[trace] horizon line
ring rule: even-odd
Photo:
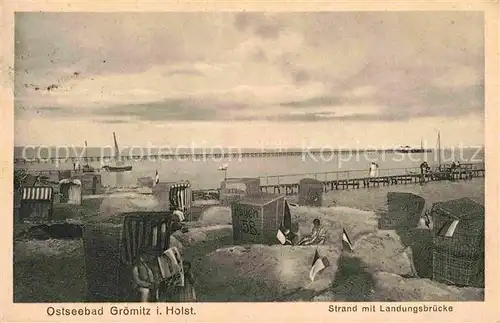
[[[214,145],[213,147],[190,147],[183,145],[159,145],[151,147],[143,146],[130,146],[124,145],[120,150],[128,149],[132,148],[151,149],[174,148],[177,146],[177,149],[181,150],[202,149],[211,149],[215,148],[220,149],[241,149],[264,150],[277,150],[281,149],[292,150],[325,150],[329,151],[357,149],[358,150],[397,150],[406,148],[412,150],[420,149],[427,150],[438,150],[438,147],[423,147],[411,146],[407,147],[401,146],[394,146],[388,147],[384,146],[380,147],[360,147],[356,148],[342,147],[335,148],[331,146],[325,147],[318,146],[316,147],[310,146],[312,147],[246,147],[226,146],[226,147]],[[28,144],[30,145],[13,146],[14,149],[35,148],[45,148],[56,149],[72,147],[85,149],[85,146],[63,145],[58,146],[38,145]],[[441,149],[458,148],[485,148],[485,144],[477,145],[460,145],[442,146]],[[109,148],[114,149],[113,145],[106,145],[104,146],[87,146],[88,149],[101,149]]]

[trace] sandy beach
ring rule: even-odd
[[[484,179],[475,179],[471,181],[451,183],[445,182],[371,189],[325,192],[323,208],[292,207],[292,220],[297,223],[301,232],[308,232],[312,219],[320,218],[328,232],[328,238],[324,246],[238,245],[233,244],[230,208],[204,201],[193,208],[193,222],[185,223],[190,232],[175,232],[171,238],[171,244],[181,250],[185,258],[192,261],[199,301],[377,301],[466,300],[475,301],[484,299],[484,290],[477,288],[460,288],[435,282],[429,279],[429,259],[424,254],[430,240],[430,231],[420,228],[405,233],[378,229],[378,218],[386,209],[387,191],[402,191],[415,193],[425,198],[428,206],[435,202],[467,196],[479,203],[484,203]],[[14,302],[85,302],[86,292],[84,252],[82,239],[27,240],[18,238],[14,242]],[[151,197],[142,197],[136,193],[115,192],[110,195],[87,196],[80,207],[58,204],[54,213],[56,220],[74,223],[82,223],[90,217],[149,207],[152,202]],[[321,272],[313,283],[309,280],[308,274],[316,248],[332,264]],[[341,228],[345,228],[354,244],[354,252],[342,251]],[[18,226],[15,231],[17,237],[26,227]],[[120,203],[125,198],[129,200],[128,204]],[[286,197],[292,203],[295,197]]]

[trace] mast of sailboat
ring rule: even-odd
[[[441,144],[440,131],[438,131],[437,141],[438,149],[438,161],[439,169],[441,169]]]
[[[87,150],[87,140],[85,140],[85,156],[86,164],[89,165],[88,155]]]
[[[117,142],[115,132],[113,132],[113,136],[115,148],[115,158],[117,162],[120,161],[120,153]]]

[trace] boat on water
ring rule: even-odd
[[[106,165],[101,168],[105,170],[105,171],[112,172],[124,172],[131,171],[132,169],[132,165],[123,165],[120,154],[120,150],[119,150],[116,137],[115,132],[113,132],[113,136],[115,149],[115,156],[116,164],[114,165]]]
[[[106,165],[102,167],[105,170],[109,172],[121,172],[130,171],[132,170],[132,166],[131,165],[127,166],[112,166]]]
[[[396,152],[403,153],[419,153],[430,152],[433,150],[429,149],[424,149],[423,146],[423,142],[421,138],[421,147],[419,148],[412,148],[412,147],[407,145],[405,146],[400,146],[399,148],[395,149]]]
[[[87,173],[91,173],[95,172],[95,169],[91,166],[89,164],[85,164],[87,165],[82,166],[82,172]]]
[[[431,152],[431,150],[430,149],[416,148],[412,148],[409,146],[403,146],[401,147],[396,149],[395,151],[401,153],[418,153]]]

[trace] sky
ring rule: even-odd
[[[261,147],[397,147],[401,145],[420,146],[421,138],[429,148],[435,148],[437,132],[441,132],[442,146],[474,146],[484,144],[484,25],[482,12],[342,12],[276,13],[251,12],[171,13],[15,13],[15,145],[82,145],[86,139],[91,147],[112,144],[112,132],[116,132],[120,144],[128,146]]]

